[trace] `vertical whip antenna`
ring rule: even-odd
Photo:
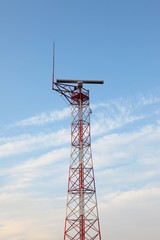
[[[53,42],[53,58],[52,62],[53,60],[52,71],[52,90],[54,90],[54,75],[55,61],[55,42]]]

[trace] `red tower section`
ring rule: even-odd
[[[67,202],[65,222],[64,233],[64,240],[101,240],[100,226],[99,221],[95,183],[91,147],[90,122],[90,114],[91,112],[89,104],[89,91],[83,88],[83,83],[104,83],[101,81],[80,81],[58,80],[54,85],[54,89],[64,96],[69,102],[71,106],[72,121],[71,126],[71,151],[68,183]],[[78,83],[75,87],[72,83]]]

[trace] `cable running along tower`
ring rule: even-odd
[[[62,80],[58,79],[55,83],[53,75],[52,89],[56,91],[65,97],[69,103],[71,107],[72,120],[71,125],[71,150],[69,171],[68,184],[67,201],[65,222],[64,233],[64,240],[101,240],[100,226],[99,221],[95,183],[91,149],[90,121],[90,114],[91,112],[89,104],[89,90],[84,89],[82,84],[103,84],[103,81],[89,81],[67,80]]]

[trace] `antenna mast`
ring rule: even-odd
[[[93,165],[91,149],[90,119],[89,90],[84,89],[82,84],[103,84],[103,81],[83,80],[85,81],[77,80],[70,80],[58,79],[54,84],[52,89],[56,91],[65,97],[70,104],[71,108],[72,119],[71,126],[71,150],[68,182],[67,201],[65,222],[64,233],[64,240],[101,240],[100,228],[98,210]]]
[[[52,68],[52,90],[54,90],[54,75],[55,61],[55,42],[53,42],[53,60],[52,65],[53,63]]]

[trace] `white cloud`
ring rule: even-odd
[[[120,192],[116,192],[109,195],[109,194],[105,196],[99,205],[100,211],[101,223],[103,235],[103,238],[107,239],[108,238],[112,240],[117,239],[128,239],[132,240],[139,239],[144,239],[148,240],[153,239],[158,240],[159,238],[160,209],[160,188],[158,187],[151,188],[141,189],[134,191]]]
[[[160,99],[159,96],[154,96],[150,95],[145,97],[146,96],[140,95],[142,96],[132,99],[125,99],[121,98],[113,100],[111,100],[107,103],[101,103],[94,105],[92,105],[92,107],[95,111],[93,115],[92,124],[92,134],[93,136],[98,134],[99,135],[104,133],[110,131],[121,128],[127,125],[128,124],[132,124],[135,122],[142,121],[153,116],[158,116],[158,112],[156,112],[160,109],[158,108],[157,104],[160,103]],[[154,107],[150,109],[149,108],[145,108],[150,106]]]
[[[59,121],[63,119],[64,119],[70,115],[70,110],[67,106],[67,108],[64,108],[61,110],[54,111],[46,113],[46,112],[40,114],[29,118],[18,121],[12,125],[10,126],[13,127],[18,127],[33,126],[37,126],[46,124],[52,122]]]
[[[2,142],[4,143],[0,145],[0,158],[9,157],[7,156],[22,154],[20,153],[28,152],[40,149],[43,149],[51,146],[53,147],[61,144],[62,145],[68,142],[69,142],[69,130],[67,129],[62,129],[56,132],[45,134],[46,133],[42,134],[32,135],[33,134],[22,135],[15,137],[8,137],[0,139],[0,142]]]
[[[147,125],[147,126],[140,128],[136,131],[125,133],[117,133],[105,135],[102,137],[94,141],[92,145],[94,152],[94,158],[97,158],[96,165],[100,167],[108,165],[109,166],[113,164],[119,165],[119,164],[134,160],[135,160],[136,162],[137,158],[143,160],[145,157],[146,159],[153,158],[158,158],[159,155],[160,157],[160,148],[159,150],[158,146],[160,143],[160,126],[158,125]]]
[[[59,182],[59,178],[63,176],[59,175],[59,171],[63,172],[65,170],[63,169],[55,168],[55,164],[61,164],[62,159],[63,160],[67,158],[65,157],[70,155],[69,154],[68,148],[61,148],[47,153],[36,158],[28,159],[24,162],[22,163],[18,163],[16,166],[1,170],[0,175],[2,177],[7,177],[8,179],[4,187],[1,187],[0,191],[1,195],[3,193],[7,194],[11,192],[15,192],[20,190],[23,189],[23,191],[26,187],[30,187],[36,181],[37,177],[38,179],[43,177],[47,179],[48,173],[49,175],[54,174],[53,180],[56,176],[57,177],[56,181]],[[66,165],[65,161],[64,163],[64,167]],[[50,172],[50,165],[52,169],[51,170]]]
[[[58,198],[50,198],[29,196],[26,194],[18,194],[6,197],[3,199],[0,198],[0,207],[1,211],[0,226],[0,239],[6,240],[10,239],[21,240],[21,239],[26,240],[31,239],[40,240],[44,240],[44,239],[48,240],[60,238],[63,232],[63,220],[64,210],[62,207],[62,203],[64,207],[62,199]]]

